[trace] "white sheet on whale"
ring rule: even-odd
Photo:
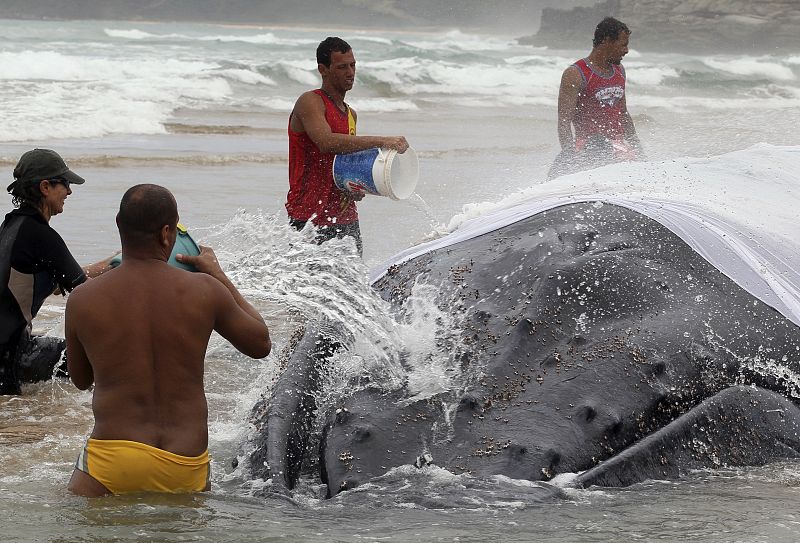
[[[457,228],[446,236],[407,249],[372,271],[370,281],[377,281],[390,267],[429,252],[480,236],[544,211],[569,203],[600,201],[629,208],[655,220],[671,230],[714,266],[755,297],[774,308],[794,323],[800,325],[800,250],[787,239],[800,239],[794,230],[792,217],[800,207],[800,197],[794,190],[800,183],[795,172],[800,171],[800,147],[759,146],[710,159],[686,159],[664,163],[633,163],[614,165],[565,177],[526,190],[499,203],[485,206],[495,208],[457,223]],[[772,220],[763,220],[771,199],[775,200]],[[639,182],[631,183],[638,176]]]

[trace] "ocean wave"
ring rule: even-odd
[[[318,38],[310,30],[225,28],[195,25],[104,28],[105,42],[94,33],[90,41],[68,40],[62,31],[52,40],[43,39],[33,44],[14,44],[0,52],[0,97],[4,105],[6,122],[0,129],[0,141],[26,141],[57,138],[84,138],[118,134],[162,134],[175,129],[165,127],[177,110],[289,112],[302,91],[318,87],[321,81],[312,53]],[[357,31],[352,38],[358,61],[357,85],[347,99],[358,110],[368,112],[411,112],[450,107],[555,108],[562,71],[587,51],[551,51],[519,45],[508,39],[455,31],[374,36]],[[800,57],[691,56],[666,53],[649,54],[633,51],[625,58],[629,84],[629,104],[677,111],[786,108],[798,105]]]
[[[296,101],[297,97],[288,97],[278,96],[276,97],[268,96],[266,97],[254,97],[243,100],[233,102],[233,105],[246,109],[253,108],[284,112],[288,115],[292,110]]]
[[[758,58],[746,57],[737,59],[725,60],[720,60],[712,58],[704,59],[703,62],[710,67],[720,71],[742,76],[753,77],[760,77],[773,80],[782,81],[790,81],[798,79],[792,69],[774,60],[770,60],[763,58]]]
[[[475,52],[484,51],[505,51],[515,46],[516,42],[513,38],[503,38],[477,35],[464,33],[458,30],[453,30],[443,34],[431,36],[432,39],[408,39],[404,42],[415,48],[424,50],[465,51]]]
[[[754,87],[750,90],[749,95],[755,98],[766,98],[770,99],[775,98],[786,100],[800,100],[800,88],[774,84],[769,84],[761,86]]]
[[[156,34],[136,29],[104,29],[104,33],[111,38],[142,41],[147,40],[170,40],[229,43],[234,42],[262,45],[303,46],[318,44],[318,40],[297,38],[281,38],[270,32],[255,34],[231,34],[199,35],[195,36],[175,33]]]
[[[387,112],[416,111],[420,108],[411,100],[376,98],[357,98],[348,101],[356,111],[371,112]]]
[[[631,96],[628,100],[628,106],[662,109],[680,112],[693,111],[751,110],[777,110],[795,108],[800,106],[800,91],[789,89],[785,89],[782,93],[770,92],[767,87],[759,87],[760,91],[754,90],[744,96],[731,98],[692,96],[660,96],[643,94]]]
[[[546,95],[536,96],[530,96],[507,94],[500,93],[492,97],[491,102],[494,107],[525,106],[532,106],[553,107],[557,107],[557,88]],[[444,101],[468,108],[485,108],[487,105],[487,98],[483,96],[481,97],[473,97],[441,98],[436,101]]]
[[[284,61],[277,64],[274,69],[277,73],[294,82],[313,87],[318,86],[320,82],[319,75],[316,71],[316,65],[310,61]]]
[[[239,42],[260,45],[277,45],[294,47],[301,46],[301,47],[312,46],[316,47],[319,40],[311,39],[294,39],[280,38],[271,33],[261,34],[247,36],[237,35],[220,35],[192,37],[187,36],[185,39],[193,39],[198,41],[215,42]]]
[[[661,85],[666,79],[676,79],[680,78],[679,72],[674,68],[657,66],[635,63],[630,63],[626,65],[626,74],[629,82],[634,85],[657,86]]]
[[[357,43],[362,42],[374,43],[378,44],[387,45],[394,45],[394,40],[387,38],[383,38],[375,36],[372,36],[361,33],[357,33],[354,38],[348,38],[349,42],[351,42],[354,47]]]
[[[230,154],[213,154],[169,155],[144,155],[140,156],[118,155],[92,155],[64,156],[72,168],[100,168],[139,167],[180,166],[187,165],[194,167],[205,167],[226,166],[240,164],[280,164],[288,162],[288,157],[284,154],[252,153],[234,153]],[[0,166],[13,168],[19,157],[3,156],[0,159]]]
[[[377,97],[371,98],[359,96],[355,93],[352,97],[348,96],[346,100],[357,112],[363,112],[378,113],[419,111],[421,109],[414,100],[403,98],[391,98]],[[249,109],[254,108],[282,112],[289,114],[294,107],[297,97],[275,96],[258,96],[240,100],[231,101],[231,105],[241,109]]]
[[[177,134],[206,134],[229,135],[245,135],[249,134],[260,135],[274,134],[279,133],[283,135],[286,133],[286,128],[277,129],[273,128],[254,127],[247,125],[220,125],[194,124],[174,122],[168,122],[163,125],[167,132]]]
[[[54,138],[82,138],[116,134],[160,134],[165,132],[163,125],[175,109],[224,103],[233,92],[228,78],[269,83],[267,78],[255,74],[249,78],[238,72],[216,73],[217,64],[192,60],[168,59],[127,59],[123,62],[113,58],[83,57],[49,50],[0,53],[0,95],[7,113],[0,129],[0,141],[27,141]]]
[[[153,34],[136,29],[123,30],[121,29],[105,29],[104,32],[108,37],[135,40],[143,40],[157,37]]]
[[[549,57],[542,55],[518,55],[506,58],[505,63],[512,66],[519,65],[531,65],[535,66],[548,65],[555,65],[564,69],[570,64],[566,58],[556,57]]]
[[[268,76],[245,69],[227,69],[225,70],[218,70],[215,73],[229,79],[243,83],[253,85],[257,85],[259,84],[271,86],[275,86],[278,84]]]
[[[80,56],[73,54],[65,54],[55,50],[39,50],[41,51],[0,52],[0,80],[87,81],[85,82],[137,79],[153,79],[183,77],[195,77],[217,66],[212,63],[194,60],[160,59],[125,59],[125,63],[116,58],[101,58],[94,56]]]
[[[156,101],[134,100],[117,90],[88,88],[75,84],[53,83],[30,83],[17,85],[15,94],[4,99],[4,109],[18,113],[6,116],[5,121],[0,127],[0,141],[38,141],[53,138],[86,138],[114,134],[159,134],[166,133],[162,123],[170,114],[173,108],[172,104]]]
[[[465,64],[440,62],[416,57],[408,58],[365,62],[363,70],[367,75],[361,78],[373,86],[380,85],[399,95],[435,94],[468,96],[482,95],[495,95],[537,96],[543,92],[556,93],[565,65],[546,65]]]

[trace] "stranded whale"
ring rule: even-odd
[[[402,465],[433,463],[455,473],[547,481],[562,473],[578,473],[576,485],[626,485],[649,478],[673,478],[691,469],[727,465],[759,465],[776,458],[800,457],[800,409],[796,406],[800,349],[800,326],[738,284],[663,224],[627,207],[595,200],[555,206],[458,242],[409,256],[379,275],[373,288],[397,309],[407,302],[416,284],[435,285],[437,306],[457,317],[456,341],[442,345],[466,377],[462,387],[418,400],[404,388],[386,391],[377,384],[361,386],[325,412],[317,412],[315,401],[325,360],[344,347],[327,326],[311,327],[297,344],[271,395],[253,410],[257,430],[249,468],[253,476],[272,480],[273,486],[291,488],[302,473],[321,478],[331,497]],[[559,492],[554,487],[541,486],[543,499]]]

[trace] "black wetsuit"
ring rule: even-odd
[[[72,256],[60,235],[50,227],[40,212],[31,206],[25,205],[9,213],[0,227],[0,394],[19,394],[21,382],[36,381],[49,378],[58,362],[65,343],[61,338],[31,336],[32,322],[45,300],[58,286],[63,292],[69,291],[85,281],[86,277],[82,269]]]

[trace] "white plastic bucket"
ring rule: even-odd
[[[414,191],[418,181],[419,169],[417,155],[413,149],[409,148],[403,153],[399,153],[395,150],[372,148],[365,150],[346,154],[336,155],[333,162],[333,175],[334,181],[338,188],[344,191],[355,192],[364,192],[375,195],[386,196],[395,200],[407,199]]]

